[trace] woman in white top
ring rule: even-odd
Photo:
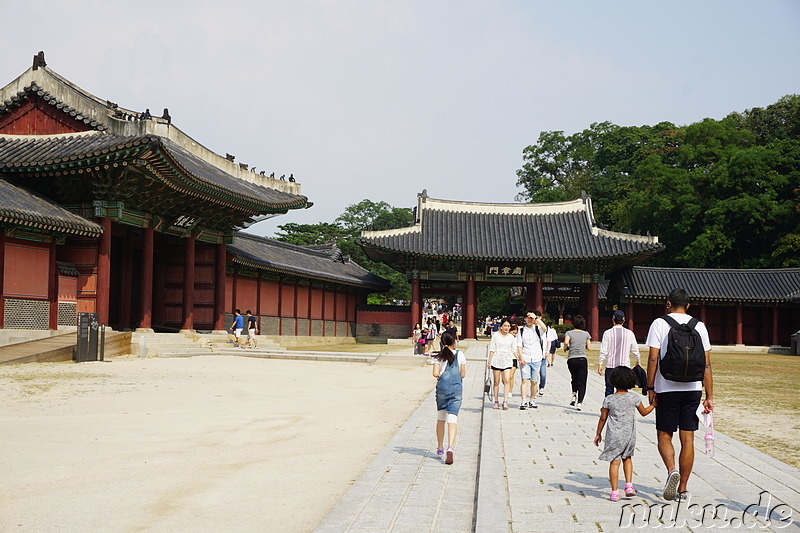
[[[491,369],[493,373],[495,397],[494,405],[493,409],[499,409],[500,407],[498,400],[499,392],[499,386],[501,378],[504,386],[504,397],[502,407],[504,410],[508,410],[508,394],[510,390],[511,370],[513,367],[513,360],[520,356],[520,351],[516,337],[510,333],[511,325],[509,318],[504,318],[501,322],[498,332],[493,334],[489,348],[489,354],[487,363],[487,367]]]

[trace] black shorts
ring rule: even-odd
[[[513,367],[500,368],[493,366],[491,366],[491,369],[497,371],[502,371],[509,370]]]
[[[518,368],[518,360],[513,358],[512,363],[513,368]]]
[[[678,392],[657,393],[656,422],[656,430],[672,433],[679,429],[683,431],[694,431],[698,430],[699,420],[696,413],[702,397],[702,391],[682,391]]]

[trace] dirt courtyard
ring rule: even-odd
[[[118,358],[109,362],[28,364],[0,368],[0,472],[0,531],[115,531],[309,531],[317,524],[435,386],[429,367],[415,367],[207,356],[175,359]]]

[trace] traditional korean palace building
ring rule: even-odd
[[[540,204],[493,204],[450,201],[430,198],[425,190],[417,197],[415,225],[393,230],[363,232],[359,242],[371,259],[381,261],[406,274],[412,285],[410,325],[420,320],[422,300],[428,295],[461,294],[464,304],[463,336],[474,339],[476,322],[476,298],[479,288],[489,285],[520,286],[527,288],[527,308],[543,310],[546,298],[552,302],[579,302],[593,338],[597,339],[600,331],[599,283],[605,282],[606,275],[641,262],[664,248],[657,237],[618,233],[599,228],[594,219],[589,197],[567,202]]]
[[[0,328],[52,329],[74,325],[76,312],[98,312],[101,321],[115,328],[225,330],[232,308],[250,309],[261,317],[263,334],[353,336],[357,319],[356,307],[368,293],[387,289],[388,283],[345,258],[333,247],[298,247],[236,231],[262,218],[312,206],[297,183],[273,178],[209,150],[175,127],[166,109],[161,117],[126,109],[88,93],[47,67],[41,52],[30,69],[0,90],[0,300]]]
[[[598,227],[592,213],[591,199],[587,197],[569,202],[538,204],[495,204],[458,202],[429,198],[424,190],[418,197],[414,225],[394,230],[363,232],[359,242],[369,256],[405,273],[412,284],[411,314],[404,319],[407,325],[421,321],[421,304],[427,295],[461,294],[464,309],[463,336],[474,337],[476,329],[476,297],[483,286],[498,285],[527,288],[526,309],[545,309],[558,316],[568,304],[586,317],[592,338],[598,341],[603,330],[611,326],[611,313],[615,306],[624,310],[639,342],[644,342],[651,321],[665,313],[665,298],[674,288],[685,288],[692,302],[690,312],[708,324],[712,344],[788,345],[790,334],[800,327],[800,269],[756,270],[675,269],[635,266],[665,248],[656,237],[613,232]]]
[[[791,334],[800,329],[800,269],[688,269],[636,266],[624,269],[612,276],[607,293],[608,301],[617,303],[629,318],[627,326],[635,332],[637,339],[644,341],[651,321],[664,313],[664,297],[675,288],[684,288],[690,296],[690,313],[705,323],[712,343],[722,345],[788,345]]]

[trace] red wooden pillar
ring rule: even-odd
[[[543,305],[542,280],[536,280],[534,287],[534,301],[535,309],[539,311],[539,312],[543,312],[544,308]]]
[[[470,275],[468,278],[466,286],[466,296],[464,301],[465,305],[465,321],[462,330],[463,338],[476,339],[476,322],[475,287],[474,276]]]
[[[111,220],[107,217],[101,217],[100,222],[103,228],[103,231],[99,238],[98,249],[97,272],[96,309],[101,324],[108,324],[110,299],[111,238],[112,226]]]
[[[183,292],[183,306],[182,311],[183,317],[181,330],[193,330],[193,324],[194,291],[195,273],[195,237],[191,235],[184,239]]]
[[[420,287],[419,279],[415,278],[411,280],[411,323],[409,329],[413,331],[414,327],[417,323],[417,321],[421,321],[421,310]]]
[[[736,307],[736,345],[743,345],[743,310],[742,305],[740,302]]]
[[[627,327],[635,333],[634,304],[629,301],[626,305],[625,313],[627,321]]]
[[[590,283],[588,287],[589,295],[588,294],[590,321],[590,335],[593,340],[599,340],[599,318],[598,295],[598,283]]]
[[[225,243],[218,243],[216,247],[215,268],[214,282],[215,284],[214,291],[215,295],[214,312],[214,330],[223,332],[226,328],[224,317],[225,309],[227,249]]]
[[[293,314],[294,330],[293,335],[296,336],[298,335],[298,331],[299,323],[297,310],[298,308],[298,281],[294,279],[293,284]],[[323,317],[323,336],[327,335],[326,334],[325,329],[325,299],[326,289],[323,283],[323,307],[322,311]]]
[[[779,337],[779,311],[778,304],[774,303],[772,310],[772,346],[780,346]]]
[[[4,305],[5,301],[4,294],[4,279],[5,257],[6,239],[5,232],[0,228],[0,328],[4,328]]]
[[[145,228],[143,233],[140,295],[141,303],[141,313],[139,324],[140,329],[148,330],[152,328],[153,287],[154,244],[154,230],[151,221],[147,228]]]
[[[165,322],[165,301],[166,279],[166,267],[165,254],[164,250],[165,246],[164,239],[154,236],[153,285],[154,289],[153,298],[152,319],[152,323],[158,325],[163,325]]]
[[[48,329],[53,330],[58,330],[58,286],[59,274],[56,259],[56,248],[57,244],[54,237],[50,244],[49,253],[49,271],[48,288],[49,312]]]
[[[707,312],[707,308],[705,302],[701,304],[700,311],[700,321],[707,325],[708,326],[706,323]]]
[[[333,302],[333,314],[334,332],[334,336],[337,336],[337,326],[338,322],[337,317],[338,317],[337,312],[338,305],[337,291],[335,287],[332,292]]]
[[[120,329],[130,328],[132,296],[133,256],[131,232],[127,230],[124,242],[122,267],[119,306]]]

